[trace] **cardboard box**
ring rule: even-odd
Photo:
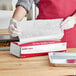
[[[10,53],[18,57],[24,58],[25,57],[30,57],[34,56],[47,55],[49,51],[50,52],[66,52],[66,42],[56,41],[34,41],[36,42],[32,42],[20,44],[19,42],[12,42],[10,48]]]
[[[49,58],[50,62],[50,64],[52,64],[54,66],[76,66],[76,53],[64,53],[66,52],[61,53],[57,52],[58,53],[54,52],[56,53],[48,53]]]

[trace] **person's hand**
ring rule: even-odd
[[[71,17],[67,17],[61,24],[61,28],[64,30],[68,30],[67,29],[73,28],[76,23],[76,21],[74,17],[73,16],[69,16]]]
[[[8,29],[9,33],[12,37],[14,37],[18,36],[21,32],[18,28],[18,21],[14,20],[16,19],[11,19],[10,22]]]

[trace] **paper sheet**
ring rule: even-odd
[[[35,41],[44,40],[58,40],[62,38],[64,34],[63,30],[60,28],[60,23],[61,23],[63,19],[52,19],[50,20],[42,20],[28,21],[23,21],[19,23],[19,29],[21,29],[21,31],[22,31],[20,35],[19,34],[20,43],[27,42]]]

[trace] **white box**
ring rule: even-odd
[[[60,53],[56,52],[58,53],[48,53],[49,59],[51,64],[55,66],[76,66],[76,53],[68,53],[62,52],[64,53]]]
[[[47,52],[66,52],[66,42],[57,41],[53,41],[49,40],[51,41],[38,41],[26,43],[21,44],[18,42],[12,42],[10,48],[10,53],[18,57],[24,58],[25,57],[30,57],[34,56],[45,55],[49,53]]]

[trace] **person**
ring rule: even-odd
[[[60,40],[68,42],[67,43],[68,48],[76,48],[76,24],[75,26],[76,22],[76,0],[18,0],[16,7],[16,9],[11,20],[10,19],[10,24],[8,30],[9,28],[10,35],[12,35],[14,37],[18,36],[18,35],[20,32],[21,31],[17,29],[17,23],[22,20],[24,16],[26,16],[29,11],[31,10],[33,1],[34,1],[34,3],[38,6],[39,10],[39,14],[36,19],[53,19],[64,18],[63,22],[61,23],[61,27],[64,31],[64,35],[62,39]]]

